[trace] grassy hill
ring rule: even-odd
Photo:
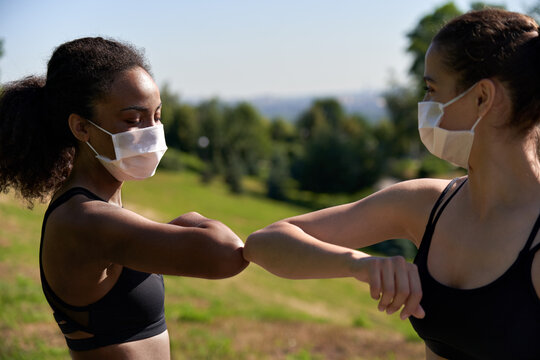
[[[390,316],[378,312],[374,301],[370,298],[367,286],[352,279],[310,280],[293,281],[277,278],[252,263],[246,270],[234,278],[216,281],[166,276],[166,313],[170,335],[173,359],[299,359],[420,359],[424,354],[423,346],[407,321],[401,321],[397,314]],[[14,196],[2,194],[0,198],[0,313],[0,359],[69,359],[64,340],[54,322],[49,308],[42,294],[39,280],[38,257],[40,228],[45,205],[38,205],[30,212]],[[196,175],[187,172],[175,173],[161,171],[148,181],[125,183],[123,191],[124,206],[154,220],[165,222],[185,212],[196,211],[226,223],[243,238],[253,231],[279,219],[306,212],[304,208],[291,206],[264,198],[257,182],[247,183],[248,195],[233,196],[219,183],[203,186]]]

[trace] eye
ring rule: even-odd
[[[139,124],[140,120],[139,118],[131,118],[124,120],[130,125],[135,125]]]
[[[162,122],[162,116],[161,111],[157,111],[154,116],[154,120],[157,122]]]
[[[431,93],[433,90],[430,86],[426,85],[425,84],[424,88],[423,88],[426,93]]]

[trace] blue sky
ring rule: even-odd
[[[197,99],[217,96],[224,99],[247,98],[264,95],[276,96],[325,95],[369,89],[375,90],[387,88],[392,79],[405,82],[410,59],[405,52],[407,44],[406,35],[417,23],[420,18],[445,2],[433,0],[291,0],[253,1],[201,0],[184,1],[94,0],[90,1],[30,0],[0,0],[0,38],[4,39],[4,57],[0,59],[0,82],[6,82],[28,75],[46,73],[46,63],[55,47],[63,42],[84,36],[106,36],[128,41],[140,48],[144,48],[156,81],[161,87],[165,82],[184,98]],[[524,12],[539,0],[490,1],[506,5],[509,10]],[[471,1],[454,1],[460,9],[467,10]]]

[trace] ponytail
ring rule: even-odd
[[[521,132],[526,133],[537,128],[540,124],[540,37],[537,30],[536,34],[521,46],[509,63],[504,72],[500,77],[502,81],[507,82],[512,102],[513,117],[510,124]]]
[[[74,152],[74,148],[58,142],[52,131],[48,117],[46,98],[45,78],[32,76],[8,84],[0,91],[0,191],[6,193],[11,187],[19,192],[28,202],[31,208],[34,199],[45,201],[50,192],[56,190],[65,180],[70,172]]]
[[[151,73],[142,53],[131,45],[113,40],[96,37],[94,38],[82,38],[67,42],[57,47],[48,63],[46,78],[36,77],[29,77],[8,84],[0,93],[0,192],[6,192],[13,187],[29,202],[30,208],[36,198],[44,202],[48,196],[62,185],[70,174],[78,143],[68,126],[69,114],[76,114],[92,120],[95,102],[106,97],[115,78],[119,73],[135,67],[140,67]]]

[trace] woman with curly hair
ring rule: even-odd
[[[426,341],[426,359],[482,360],[540,359],[540,155],[540,41],[538,24],[529,16],[497,9],[485,9],[457,17],[444,26],[433,39],[426,56],[425,70],[426,94],[418,108],[420,139],[434,155],[468,170],[468,175],[454,180],[420,179],[398,183],[357,202],[330,208],[280,221],[248,236],[244,253],[246,259],[257,263],[276,274],[287,278],[354,277],[369,284],[372,298],[379,300],[378,310],[391,314],[401,309],[401,319],[409,318],[416,331]],[[410,239],[419,249],[413,265],[400,257],[374,257],[353,249],[396,238]]]
[[[182,215],[167,224],[155,222],[122,207],[121,190],[124,181],[152,177],[166,147],[161,116],[160,93],[141,54],[130,45],[97,37],[77,39],[63,44],[55,50],[49,62],[46,77],[30,77],[8,84],[0,93],[0,190],[16,189],[29,203],[53,196],[44,217],[40,248],[40,270],[43,290],[74,359],[170,359],[169,339],[164,316],[164,287],[162,274],[188,276],[215,279],[233,276],[244,269],[247,263],[242,256],[243,243],[230,229],[221,223],[193,212]]]

